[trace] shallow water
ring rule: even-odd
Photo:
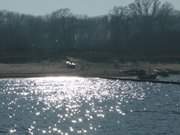
[[[45,78],[15,79],[6,79],[0,80],[0,135],[12,134],[13,135],[42,135],[46,134],[61,135],[74,135],[78,134],[89,135],[137,135],[176,135],[180,134],[180,86],[176,85],[171,85],[147,83],[141,83],[126,81],[113,81],[104,79],[94,78],[62,77],[49,77]]]
[[[170,75],[167,77],[160,77],[159,75],[158,79],[164,81],[169,81],[176,82],[180,82],[180,75],[179,74],[177,75]]]

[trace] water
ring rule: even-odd
[[[139,83],[127,81],[113,81],[104,79],[92,78],[64,77],[49,77],[45,78],[15,79],[6,79],[0,80],[0,135],[46,135],[75,135],[79,134],[86,135],[160,135],[176,135],[180,134],[180,86],[176,85],[171,85],[147,83]]]
[[[158,79],[164,81],[169,81],[180,82],[180,75],[170,75],[167,77],[160,77],[159,75]]]

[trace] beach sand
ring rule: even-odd
[[[142,69],[148,72],[150,72],[154,70],[154,69],[167,70],[178,72],[180,72],[180,64],[174,63],[158,63],[138,62],[135,63],[131,62],[124,63],[118,62],[98,63],[85,61],[76,59],[74,59],[73,62],[76,63],[76,67],[74,69],[70,68],[66,65],[66,61],[55,62],[43,61],[45,62],[35,63],[15,64],[8,64],[0,63],[0,78],[15,77],[33,77],[54,76],[73,76],[94,77],[99,77],[103,76],[114,77],[120,77],[122,76],[121,71],[125,71],[135,69]],[[129,76],[127,75],[123,74],[123,76]]]

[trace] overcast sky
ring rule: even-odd
[[[105,14],[109,12],[109,10],[113,8],[113,6],[124,5],[126,5],[135,0],[0,0],[0,8],[1,10],[5,9],[7,10],[14,11],[22,13],[37,15],[43,15],[51,12],[61,8],[70,8],[73,13],[78,14],[86,14],[90,16],[93,16]],[[175,8],[180,9],[180,0],[169,0],[174,6]],[[166,0],[162,0],[164,1]]]

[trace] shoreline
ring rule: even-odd
[[[15,64],[8,64],[0,63],[0,79],[15,78],[28,78],[49,77],[60,77],[64,76],[75,77],[83,77],[87,78],[88,77],[101,78],[115,80],[123,80],[142,81],[147,81],[154,82],[154,80],[152,79],[138,79],[139,72],[143,71],[149,74],[153,74],[155,70],[161,73],[164,73],[168,75],[179,75],[180,73],[180,64],[169,63],[163,64],[165,63],[150,63],[146,62],[130,63],[111,62],[107,63],[98,63],[85,61],[78,59],[72,59],[73,62],[77,64],[75,68],[71,68],[66,65],[66,61],[56,62],[47,62],[49,61],[39,63],[35,63]],[[164,81],[162,80],[158,80],[157,78],[156,82],[159,81]],[[172,80],[171,82],[176,82],[176,80]]]
[[[121,76],[117,77],[111,76],[100,76],[94,75],[89,76],[77,75],[72,75],[68,74],[70,75],[65,74],[45,73],[22,73],[20,74],[14,74],[8,75],[10,74],[4,75],[0,74],[0,80],[6,79],[10,79],[27,78],[32,78],[49,77],[75,77],[92,78],[98,78],[112,80],[130,81],[137,82],[143,82],[156,83],[167,84],[171,84],[180,85],[180,81],[169,81],[159,80],[143,79],[139,79],[135,76]]]

